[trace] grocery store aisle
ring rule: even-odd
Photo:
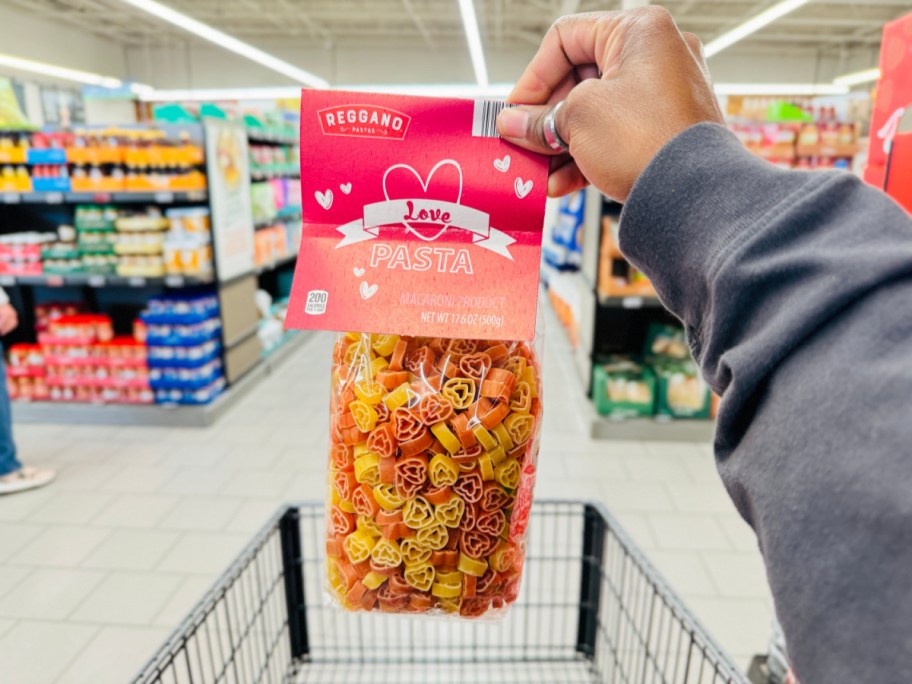
[[[17,425],[17,439],[25,462],[58,466],[60,480],[47,489],[0,499],[0,680],[22,684],[53,682],[102,684],[127,681],[281,501],[323,498],[331,335],[313,336],[216,426],[205,430],[122,427]],[[752,532],[737,517],[716,475],[709,445],[644,442],[592,442],[585,435],[575,377],[564,351],[567,340],[555,324],[545,343],[545,420],[537,497],[592,498],[605,502],[725,648],[746,668],[750,655],[765,649],[772,606]]]

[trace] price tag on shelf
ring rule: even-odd
[[[171,276],[166,276],[164,282],[167,287],[182,287],[184,284],[184,277],[177,275],[169,275]]]
[[[639,309],[643,307],[644,301],[642,297],[624,297],[621,302],[622,308],[629,309]]]
[[[145,277],[134,276],[129,278],[127,282],[130,287],[146,287],[147,281]]]
[[[11,287],[16,285],[16,281],[15,277],[11,276],[0,276],[0,286],[7,287]]]
[[[87,282],[89,286],[97,288],[104,287],[106,284],[106,277],[99,275],[93,275],[88,277]]]
[[[169,204],[174,202],[175,197],[173,192],[158,192],[154,194],[154,202],[162,204]]]
[[[112,199],[111,193],[97,193],[92,196],[92,201],[98,203],[110,203]]]
[[[21,195],[18,193],[4,193],[2,196],[4,203],[9,204],[16,204],[21,203]]]
[[[204,201],[207,196],[207,192],[203,190],[199,190],[197,191],[191,191],[186,193],[186,197],[188,201]]]
[[[62,204],[64,200],[64,194],[61,192],[49,192],[44,196],[45,203],[50,204]]]
[[[47,275],[45,284],[50,287],[61,287],[65,285],[64,277],[59,275]]]

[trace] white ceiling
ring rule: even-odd
[[[168,5],[237,37],[267,49],[271,40],[294,38],[338,47],[352,44],[391,47],[414,41],[430,48],[463,45],[465,40],[456,0],[167,0]],[[910,10],[910,0],[872,0],[865,2],[841,0],[815,0],[745,40],[741,47],[762,51],[840,51],[877,47],[883,24]],[[177,38],[184,41],[188,34],[117,0],[4,0],[6,4],[53,21],[64,22],[123,45],[165,45]],[[485,46],[497,49],[534,48],[551,22],[562,13],[620,8],[622,0],[474,0]],[[773,3],[754,0],[665,0],[664,4],[676,18],[682,29],[691,31],[708,40]]]

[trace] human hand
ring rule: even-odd
[[[498,119],[498,130],[505,139],[533,151],[553,155],[548,190],[550,196],[561,196],[592,183],[608,196],[624,202],[637,178],[660,149],[679,133],[698,122],[724,122],[712,89],[699,38],[679,31],[670,14],[661,7],[651,6],[627,11],[593,13],[562,17],[548,30],[539,49],[511,92],[508,101],[530,105],[503,110]],[[569,146],[569,154],[555,153],[545,141],[542,123],[547,112],[559,101],[565,101],[554,121],[559,135]]]
[[[8,303],[0,305],[0,335],[4,336],[17,328],[19,323],[17,311]]]

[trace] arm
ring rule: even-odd
[[[797,674],[802,683],[905,681],[912,652],[912,229],[907,216],[886,197],[846,174],[782,172],[750,156],[722,127],[697,40],[679,32],[667,12],[653,7],[637,11],[568,17],[554,24],[510,97],[530,105],[503,112],[498,123],[501,135],[529,149],[554,154],[543,142],[542,121],[555,102],[566,101],[554,122],[570,153],[554,155],[549,192],[560,195],[590,182],[627,205],[622,216],[621,250],[652,279],[664,303],[684,322],[694,354],[713,388],[724,394],[715,442],[721,476],[738,509],[757,533],[777,607]]]
[[[723,395],[715,446],[719,472],[740,512],[758,534],[779,617],[801,682],[899,681],[912,655],[912,409],[912,222],[893,201],[847,174],[785,172],[753,158],[725,129],[703,123],[680,134],[659,153],[635,184],[622,215],[621,248],[653,281],[665,304],[683,320],[694,355],[714,390]]]

